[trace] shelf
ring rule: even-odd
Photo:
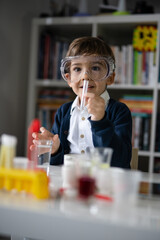
[[[38,18],[34,19],[34,23],[41,25],[46,25],[44,26],[51,25],[59,25],[83,24],[88,24],[99,23],[110,24],[114,24],[116,23],[128,25],[129,24],[134,23],[138,24],[143,22],[146,24],[157,24],[157,21],[159,21],[159,14],[146,14],[148,15],[142,14],[138,14],[138,18],[137,15],[123,15],[119,16],[105,15],[92,16],[80,17],[57,17],[51,18],[53,17],[42,18]]]
[[[154,157],[159,157],[160,159],[160,152],[155,152],[154,155]]]
[[[152,155],[154,157],[160,157],[160,152],[155,152],[151,153],[150,151],[143,151],[139,150],[138,153],[139,156],[150,157]]]
[[[35,82],[35,85],[38,87],[69,87],[69,85],[63,80],[38,80],[38,78]],[[125,89],[142,90],[152,90],[156,87],[155,86],[143,85],[135,85],[115,84],[107,87],[109,88],[107,89],[114,89],[112,90],[116,89],[114,90],[121,89]]]
[[[69,85],[63,80],[57,80],[55,75],[46,75],[49,77],[53,77],[56,79],[37,79],[37,76],[42,76],[37,74],[37,66],[38,68],[37,58],[39,51],[38,45],[41,33],[45,31],[51,32],[56,38],[55,42],[60,40],[58,39],[65,39],[68,44],[75,38],[83,36],[101,36],[109,45],[116,46],[121,50],[122,46],[127,46],[131,44],[133,40],[133,31],[137,25],[155,25],[159,31],[160,29],[160,14],[139,14],[137,15],[127,15],[119,16],[105,15],[81,17],[57,17],[37,18],[33,19],[32,26],[32,32],[30,56],[30,67],[28,95],[27,127],[37,113],[36,98],[37,100],[39,90],[62,90],[67,91],[67,87],[69,90]],[[155,147],[155,143],[157,128],[156,130],[157,122],[157,109],[159,109],[160,86],[160,82],[158,82],[159,74],[159,68],[157,67],[159,63],[159,53],[160,45],[158,36],[157,42],[156,69],[153,79],[151,78],[152,81],[145,81],[155,85],[142,85],[120,84],[114,84],[107,87],[111,97],[118,100],[122,95],[126,94],[153,95],[153,110],[151,118],[150,135],[150,151],[143,151],[139,150],[139,156],[148,158],[149,166],[148,165],[149,172],[153,172],[154,157],[160,157],[160,153],[154,151]],[[122,82],[133,83],[132,79],[131,81],[132,73],[123,81],[120,77],[119,81]]]
[[[40,87],[64,87],[69,88],[68,83],[63,80],[57,80],[59,81],[55,80],[36,80],[35,85],[35,86]]]
[[[110,86],[108,86],[108,89],[126,89],[141,90],[152,90],[156,87],[155,86],[145,85],[136,85],[122,84],[114,84]]]
[[[138,156],[143,156],[148,157],[152,154],[148,151],[143,151],[139,150],[138,152]]]

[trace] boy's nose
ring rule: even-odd
[[[87,71],[85,72],[84,73],[82,77],[83,80],[89,80],[90,78],[88,72]]]

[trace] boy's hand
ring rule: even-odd
[[[99,121],[99,120],[103,119],[103,118],[105,114],[105,102],[103,98],[99,96],[97,96],[93,93],[87,93],[86,96],[87,105],[88,113],[92,115],[91,118],[91,120],[95,121]]]
[[[43,127],[40,128],[41,133],[36,133],[35,131],[32,135],[33,139],[34,138],[33,142],[34,144],[34,140],[39,140],[37,139],[44,140],[51,140],[53,141],[52,152],[51,152],[52,154],[57,152],[59,148],[60,144],[60,142],[58,134],[55,135],[50,132]],[[34,149],[34,145],[31,145],[30,148],[30,150],[33,150]]]

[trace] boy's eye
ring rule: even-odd
[[[100,67],[98,66],[92,66],[92,70],[95,71],[100,71]]]
[[[77,67],[73,68],[74,73],[75,72],[77,72],[81,71],[81,68],[80,67]]]

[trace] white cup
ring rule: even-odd
[[[19,169],[27,169],[28,165],[28,161],[29,161],[27,157],[22,157],[18,156],[14,158],[13,162],[14,168]]]
[[[112,184],[111,173],[110,168],[102,169],[104,168],[99,168],[97,169],[96,180],[96,185],[99,193],[102,194],[111,196],[113,191],[112,190]]]
[[[112,190],[114,201],[117,204],[135,204],[135,202],[138,196],[139,187],[141,179],[141,172],[139,171],[128,170],[117,168],[110,168],[110,176],[112,184]]]
[[[77,178],[79,174],[79,165],[84,158],[84,154],[65,154],[64,157],[64,165],[62,167],[62,175],[63,187],[68,189],[69,188],[75,188],[77,185]]]
[[[75,166],[74,164],[72,165],[66,165],[68,166],[64,165],[62,167],[62,182],[63,180],[62,184],[63,188],[69,189],[71,188],[75,188],[77,184],[77,180],[76,175]]]

